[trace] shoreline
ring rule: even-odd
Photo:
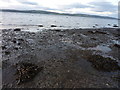
[[[120,71],[120,59],[118,54],[120,46],[120,40],[119,42],[120,36],[120,28],[89,28],[87,29],[63,29],[45,30],[38,32],[32,32],[22,31],[19,29],[9,29],[11,30],[2,29],[2,57],[3,83],[3,88],[57,88],[119,88],[118,82],[120,81],[119,75],[118,74]],[[31,75],[28,71],[23,72],[22,70],[30,68],[32,67],[32,73],[35,75]],[[27,75],[28,76],[30,77],[26,79]],[[30,67],[26,67],[27,64]],[[21,73],[18,72],[20,69]],[[22,77],[21,75],[22,72]]]

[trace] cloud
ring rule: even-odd
[[[91,11],[92,10],[96,12],[112,12],[117,11],[118,6],[117,8],[117,6],[112,4],[112,3],[104,1],[102,2],[93,2],[89,3],[92,5]]]
[[[11,0],[0,0],[3,2],[9,2],[10,4]]]
[[[85,1],[81,0],[0,0],[0,8],[9,9],[27,10],[43,10],[56,12],[67,13],[78,13],[89,14],[100,15],[111,16],[115,16],[117,17],[117,12],[118,4],[117,6],[118,1],[117,3],[118,0],[83,0]]]
[[[31,1],[27,0],[17,0],[18,2],[22,4],[33,5],[38,5],[38,3],[36,2]]]
[[[37,3],[33,2],[22,2],[22,4],[34,5],[39,5]]]
[[[72,4],[63,6],[64,9],[68,9],[77,8],[86,8],[91,6],[89,6],[84,4],[78,3],[74,3]]]

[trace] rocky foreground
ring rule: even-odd
[[[119,41],[120,37],[120,29],[116,28],[102,28],[100,29],[91,29],[61,30],[57,29],[53,30],[45,30],[38,32],[28,32],[22,31],[18,29],[13,30],[13,29],[6,30],[2,30],[2,38],[3,36],[2,43],[2,64],[3,84],[3,88],[118,88],[119,86],[120,79],[120,75],[118,74],[120,71],[120,62],[119,51],[120,45]]]

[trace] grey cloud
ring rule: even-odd
[[[64,9],[68,9],[77,8],[86,8],[90,7],[90,6],[79,3],[74,3],[72,4],[63,6]]]
[[[91,2],[90,5],[92,5],[91,11],[92,10],[98,12],[107,12],[105,11],[112,12],[117,11],[117,9],[118,7],[109,2]]]
[[[34,8],[38,9],[47,10],[57,10],[52,8],[51,8],[38,5],[37,4]]]
[[[16,0],[19,2],[23,4],[32,5],[39,5],[35,2],[32,2],[27,0],[23,1],[25,0]]]
[[[33,2],[22,2],[22,4],[34,5],[39,5],[37,3]]]

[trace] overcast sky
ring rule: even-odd
[[[54,12],[65,13],[79,13],[86,14],[97,15],[108,16],[117,17],[118,15],[117,16],[118,10],[118,1],[120,0],[0,0],[0,8],[3,9],[11,9],[28,10],[45,10]]]

